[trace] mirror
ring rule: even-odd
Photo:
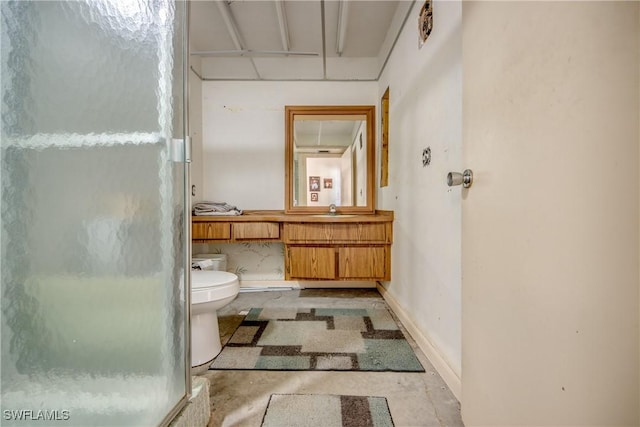
[[[336,206],[337,213],[374,213],[375,158],[375,106],[285,106],[285,192],[285,213],[327,213],[331,204]]]

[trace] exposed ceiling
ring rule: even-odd
[[[191,2],[190,31],[191,56],[202,58],[200,74],[204,80],[377,80],[381,73],[412,7],[414,0],[208,0]]]
[[[355,115],[354,116],[328,117],[319,121],[318,116],[314,116],[307,120],[297,117],[294,126],[294,150],[297,152],[343,153],[354,141],[357,132],[367,117]]]

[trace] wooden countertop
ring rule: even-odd
[[[198,216],[192,215],[192,222],[273,222],[286,223],[291,222],[296,223],[333,223],[337,222],[344,223],[357,223],[392,222],[394,218],[394,212],[386,210],[378,210],[373,214],[338,214],[334,216],[327,214],[287,214],[283,211],[273,210],[245,210],[242,215],[228,216],[217,215],[215,216]]]

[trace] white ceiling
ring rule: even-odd
[[[294,145],[295,151],[310,151],[315,152],[319,150],[333,149],[332,152],[343,153],[347,147],[353,143],[355,136],[363,121],[363,118],[359,116],[350,116],[336,120],[296,120],[294,124]]]
[[[191,55],[202,58],[200,74],[204,80],[377,80],[413,5],[414,0],[222,0],[191,1],[190,30]]]

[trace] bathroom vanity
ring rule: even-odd
[[[244,215],[230,217],[226,216],[192,216],[192,238],[194,243],[284,242],[285,252],[285,280],[355,280],[364,281],[391,280],[391,246],[393,238],[393,211],[377,211],[372,214],[345,214],[341,215],[317,214],[286,214],[282,211],[245,211]]]
[[[240,216],[192,216],[192,238],[194,243],[281,242],[284,246],[284,279],[318,281],[387,281],[391,279],[391,246],[393,238],[393,212],[375,210],[375,105],[325,106],[285,106],[285,203],[283,211],[246,211]]]

